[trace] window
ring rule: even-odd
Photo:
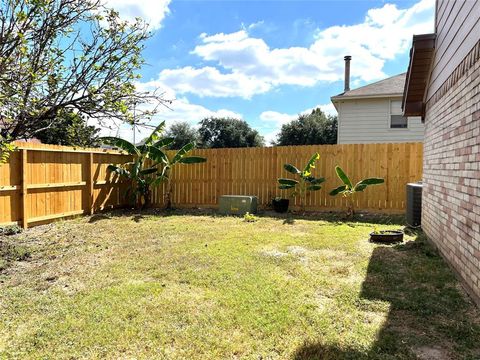
[[[390,118],[390,128],[407,128],[408,126],[408,122],[407,118],[402,115],[391,115]]]
[[[395,129],[409,128],[408,127],[408,118],[403,116],[401,106],[401,101],[391,101],[390,104],[390,128]]]

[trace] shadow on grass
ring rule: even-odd
[[[357,224],[374,223],[372,224],[388,225],[392,224],[399,225],[405,224],[404,215],[390,215],[374,213],[360,213],[350,218],[346,219],[344,213],[340,212],[308,212],[303,214],[293,213],[278,213],[269,210],[261,211],[254,215],[260,218],[270,218],[277,219],[285,225],[293,225],[297,220],[314,221],[322,221],[331,224],[346,224],[353,227]],[[154,208],[143,210],[128,209],[123,208],[104,212],[92,215],[89,220],[90,223],[120,217],[129,217],[136,222],[148,216],[168,217],[173,216],[209,216],[214,218],[243,217],[234,215],[223,215],[218,213],[216,209],[203,208],[191,209],[171,209],[169,210]]]
[[[95,223],[102,220],[107,220],[112,218],[113,217],[111,212],[107,213],[103,213],[95,214],[90,217],[88,221],[90,223]]]
[[[308,343],[297,349],[293,359],[299,360],[330,359],[433,359],[437,360],[458,359],[480,359],[480,312],[466,296],[452,272],[435,250],[427,242],[423,234],[417,230],[417,240],[393,246],[379,246],[374,249],[356,306],[367,309],[376,301],[385,301],[391,305],[388,317],[378,334],[375,342],[367,352],[334,344]]]
[[[291,225],[295,224],[295,218],[293,217],[288,217],[284,219],[283,222],[284,225]]]
[[[119,208],[121,209],[110,210],[98,213],[91,215],[87,222],[94,223],[105,220],[110,220],[116,218],[131,218],[131,220],[138,223],[145,219],[146,217],[151,216],[159,216],[163,215],[160,210],[156,209],[138,210],[131,208]]]

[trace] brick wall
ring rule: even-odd
[[[437,96],[434,104],[427,104],[424,152],[424,177],[422,227],[431,241],[437,246],[443,255],[464,281],[464,283],[474,299],[480,305],[480,59],[476,58],[475,62],[439,97]]]

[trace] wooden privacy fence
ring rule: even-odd
[[[312,174],[318,177],[322,176],[327,179],[320,191],[309,193],[306,204],[307,210],[341,210],[346,201],[340,197],[330,197],[327,192],[341,183],[333,171],[336,164],[340,165],[354,181],[367,177],[385,177],[385,183],[368,189],[356,199],[358,209],[385,212],[402,212],[405,208],[405,185],[409,182],[421,180],[423,148],[421,143],[394,143],[389,144],[365,144],[248,148],[195,150],[195,154],[206,157],[207,163],[191,165],[178,165],[173,172],[173,204],[179,207],[216,207],[220,195],[256,195],[261,206],[267,206],[275,196],[288,197],[288,192],[279,190],[276,181],[277,177],[292,177],[283,168],[284,163],[291,163],[302,168],[314,152],[319,152],[320,158]],[[119,152],[96,149],[84,149],[38,144],[18,143],[19,150],[13,153],[8,163],[0,166],[0,224],[19,222],[24,226],[52,221],[57,218],[81,214],[90,214],[105,209],[126,205],[124,194],[127,185],[107,172],[106,167],[111,163],[123,163],[130,157]],[[164,187],[158,187],[152,194],[152,206],[162,206]],[[293,199],[293,206],[298,206]]]
[[[106,169],[109,164],[124,162],[129,156],[116,151],[110,151],[99,149],[77,149],[69,147],[17,142],[18,150],[11,154],[9,162],[0,166],[0,224],[20,223],[24,227],[33,224],[49,222],[58,218],[82,214],[91,214],[96,211],[124,205],[124,198],[122,194],[126,186],[108,174]]]

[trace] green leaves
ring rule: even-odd
[[[361,192],[365,190],[369,185],[374,185],[384,183],[384,179],[380,178],[369,178],[362,180],[355,185],[354,190],[354,191]]]
[[[173,164],[178,163],[189,164],[193,164],[206,162],[206,158],[198,156],[187,156],[189,157],[185,156],[194,149],[195,145],[192,141],[184,146],[176,153],[171,162]]]
[[[335,168],[337,175],[348,188],[351,189],[353,188],[352,183],[346,174],[341,167],[337,165]]]
[[[311,176],[311,172],[315,167],[315,163],[320,157],[319,153],[314,153],[311,157],[302,171],[293,165],[288,163],[284,165],[284,169],[290,173],[299,176],[299,180],[297,180],[286,178],[280,178],[277,180],[279,184],[279,189],[284,190],[292,189],[291,197],[293,197],[298,195],[300,199],[300,205],[303,210],[305,204],[307,191],[317,191],[321,189],[321,185],[326,179],[322,177],[318,178]]]
[[[153,143],[154,142],[158,140],[165,127],[165,121],[162,121],[152,132],[149,137],[145,140],[145,145],[148,146],[152,145]],[[158,145],[155,147],[163,147]]]
[[[160,175],[152,181],[151,186],[157,186],[164,182],[168,180],[168,177],[163,175]]]
[[[113,172],[119,175],[120,176],[129,178],[130,176],[130,172],[124,168],[119,166],[113,165],[108,165],[107,170],[111,172]]]
[[[168,158],[165,152],[162,150],[154,146],[151,146],[147,155],[148,158],[156,162],[157,163],[161,163],[165,165],[168,164]]]
[[[147,175],[155,173],[159,170],[158,169],[157,167],[151,167],[153,168],[144,169],[139,171],[139,174],[142,175]]]
[[[301,174],[301,171],[293,165],[289,164],[285,164],[284,167],[285,170],[293,174],[297,175]]]
[[[177,163],[180,159],[190,152],[195,146],[196,145],[192,142],[190,142],[182,147],[175,155],[171,161],[172,165],[173,164]]]
[[[106,119],[138,124],[145,123],[167,102],[159,91],[142,91],[135,86],[137,75],[144,63],[142,53],[146,41],[151,35],[145,23],[141,20],[129,22],[122,21],[117,12],[109,12],[103,6],[101,1],[80,0],[72,1],[38,0],[15,1],[7,0],[1,4],[1,19],[9,23],[2,27],[2,39],[3,51],[0,57],[0,68],[2,72],[2,85],[2,117],[12,121],[12,125],[4,128],[3,135],[13,136],[12,141],[33,136],[39,129],[50,130],[50,125],[55,125],[55,113],[59,110],[71,109],[100,122]],[[161,136],[158,131],[152,138]]]
[[[337,175],[344,184],[330,191],[330,196],[335,196],[341,194],[348,199],[347,216],[353,215],[355,213],[354,209],[355,205],[354,196],[356,192],[362,192],[370,185],[374,185],[383,183],[385,179],[379,178],[368,178],[360,181],[354,186],[352,186],[352,182],[340,166],[337,165],[335,169]]]
[[[123,150],[132,155],[140,155],[140,152],[138,148],[133,144],[128,141],[121,138],[115,137],[103,137],[99,139],[106,144],[108,144],[119,148]]]
[[[290,185],[284,184],[286,185],[281,185],[280,184],[279,189],[283,190],[290,189],[295,187],[294,185]]]
[[[306,181],[313,185],[317,184],[321,184],[321,183],[325,182],[326,179],[324,178],[318,178],[310,177],[305,179]]]
[[[153,146],[159,148],[167,147],[175,141],[175,138],[173,137],[167,137],[169,138],[164,138],[156,142]]]
[[[126,163],[122,166],[111,165],[107,166],[109,170],[118,174],[131,180],[131,186],[128,190],[128,194],[132,195],[139,205],[143,202],[143,206],[148,206],[150,199],[151,187],[157,186],[164,182],[167,182],[167,194],[171,191],[170,183],[171,179],[170,175],[171,171],[175,164],[179,163],[186,164],[194,164],[206,162],[206,158],[198,156],[187,156],[196,147],[193,142],[188,144],[183,147],[170,159],[164,148],[174,141],[172,137],[160,139],[159,136],[163,129],[164,123],[162,122],[152,133],[146,140],[144,145],[137,147],[125,140],[118,138],[103,138],[104,141],[114,144],[126,150],[134,155],[133,161]],[[154,163],[153,165],[145,159],[151,159]],[[167,206],[171,203],[168,199]],[[127,166],[130,170],[126,170]]]
[[[363,180],[358,183],[357,183],[356,187],[360,185],[372,185],[384,183],[384,179],[382,178],[368,178]]]
[[[280,178],[279,177],[278,182],[281,185],[285,185],[294,186],[298,184],[299,182],[296,180],[285,178]]]
[[[354,189],[355,192],[362,192],[366,189],[368,185],[366,184],[357,184]]]
[[[2,139],[1,134],[0,136],[0,165],[5,163],[9,160],[10,155],[16,148],[14,144],[9,142]]]
[[[303,172],[303,176],[310,176],[311,172],[311,169],[315,168],[315,163],[320,157],[321,156],[317,153],[314,153],[310,159],[305,167]]]
[[[342,185],[332,190],[329,194],[329,195],[334,196],[348,189],[347,188],[345,185]]]
[[[344,193],[345,195],[348,190],[352,194],[356,192],[362,192],[370,185],[374,185],[384,183],[384,178],[370,178],[364,179],[360,181],[354,186],[352,184],[349,178],[339,165],[335,169],[338,176],[342,181],[345,184],[333,190],[330,193],[330,195],[334,196],[340,193]]]

